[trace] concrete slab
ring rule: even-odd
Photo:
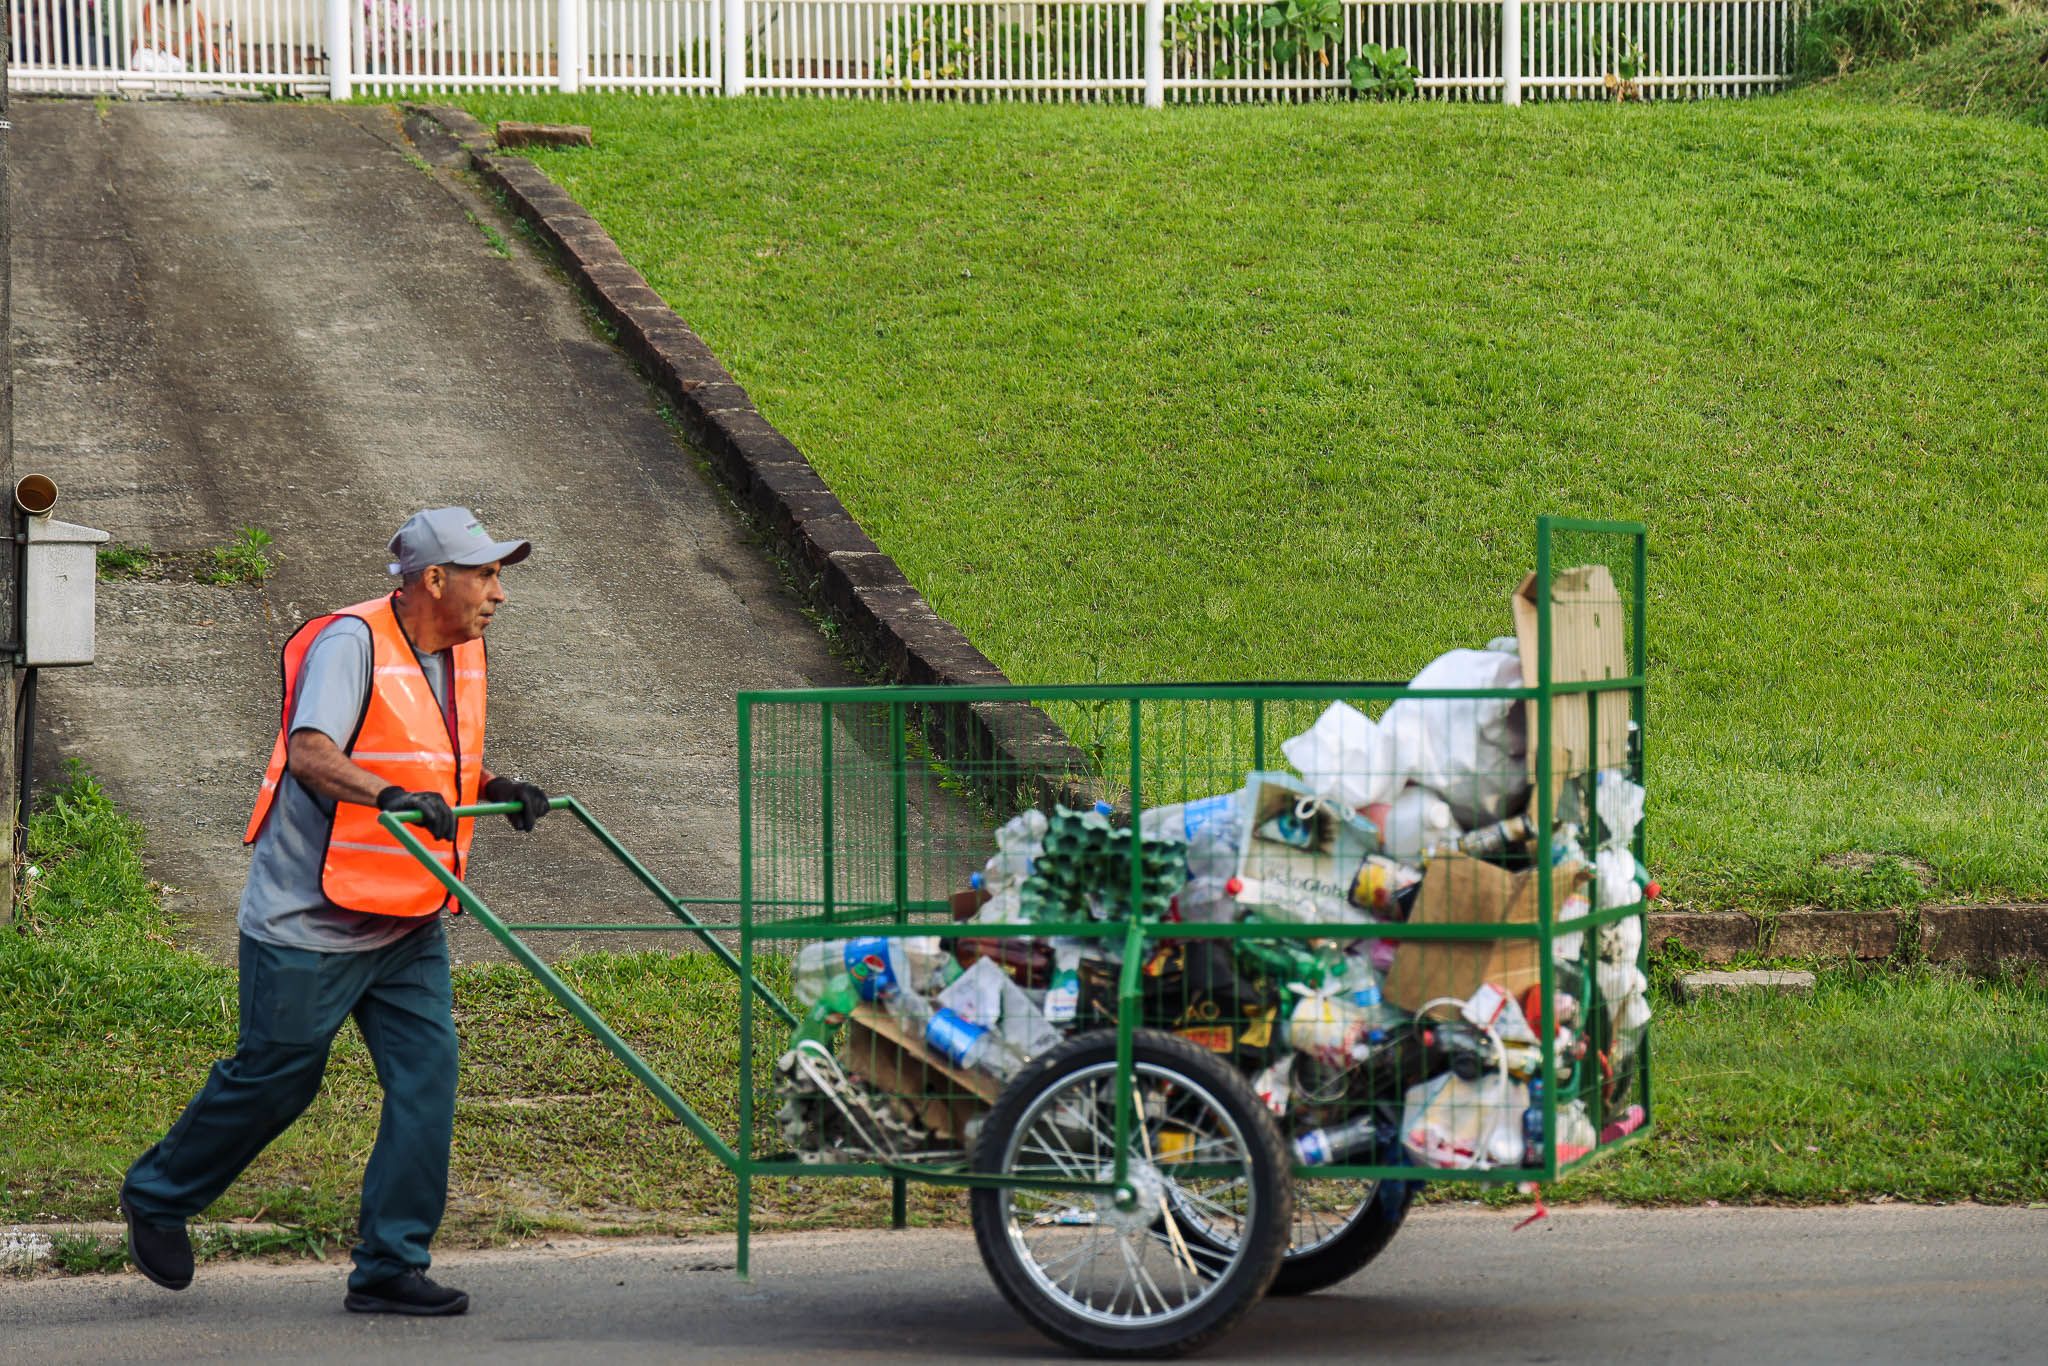
[[[1691,1001],[1714,995],[1761,993],[1811,995],[1815,985],[1815,975],[1809,971],[1745,970],[1741,971],[1707,971],[1685,974],[1676,979],[1677,994],[1682,1001]]]
[[[227,954],[246,857],[238,842],[278,715],[277,648],[305,616],[385,591],[383,541],[417,506],[468,504],[496,530],[533,538],[536,554],[507,577],[511,600],[492,631],[491,764],[581,797],[678,891],[712,898],[737,895],[736,689],[852,682],[618,352],[592,333],[571,290],[516,240],[503,260],[467,215],[494,212],[480,197],[409,160],[390,109],[284,105],[23,103],[15,109],[13,262],[17,466],[51,473],[65,489],[59,515],[165,550],[198,551],[253,523],[276,537],[277,571],[262,587],[208,587],[185,577],[102,585],[100,664],[44,678],[44,779],[69,757],[86,761],[147,831],[150,872],[171,887],[190,940]],[[638,888],[603,871],[588,840],[557,818],[528,840],[491,821],[479,833],[475,883],[496,908],[531,919],[617,919]],[[483,935],[457,934],[459,956],[481,955]]]

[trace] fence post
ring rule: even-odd
[[[1162,108],[1164,101],[1164,0],[1145,0],[1143,26],[1145,48],[1144,67],[1144,106],[1150,108]]]
[[[325,12],[325,45],[328,67],[330,99],[338,101],[352,98],[353,59],[351,49],[351,4],[357,0],[327,0]]]
[[[745,67],[746,55],[745,0],[722,0],[723,9],[722,20],[724,47],[724,93],[730,97],[745,94],[747,83]]]
[[[1522,0],[1501,0],[1502,8],[1501,41],[1502,103],[1508,106],[1518,106],[1522,100],[1522,43],[1521,34]]]
[[[579,21],[583,0],[557,0],[557,20],[556,51],[558,88],[561,93],[573,94],[579,90],[581,73],[584,65],[584,50],[582,27]]]

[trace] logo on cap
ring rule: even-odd
[[[486,533],[480,522],[473,522],[469,523],[466,529],[471,536],[477,538],[484,538]]]

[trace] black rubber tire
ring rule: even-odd
[[[1211,1095],[1243,1134],[1249,1156],[1254,1210],[1246,1254],[1200,1306],[1182,1319],[1121,1329],[1087,1321],[1050,1297],[1024,1272],[1008,1234],[999,1191],[987,1188],[974,1189],[970,1204],[978,1249],[996,1287],[1019,1314],[1053,1341],[1077,1352],[1098,1357],[1167,1358],[1197,1350],[1220,1338],[1262,1298],[1279,1268],[1292,1228],[1291,1155],[1271,1116],[1242,1076],[1205,1050],[1170,1034],[1140,1029],[1134,1040],[1134,1064],[1182,1074]],[[973,1164],[977,1171],[999,1173],[1014,1132],[1040,1096],[1074,1074],[1116,1059],[1116,1036],[1111,1030],[1079,1035],[1035,1059],[1008,1085],[985,1120],[975,1144]]]
[[[1284,1257],[1267,1294],[1281,1297],[1311,1294],[1342,1282],[1358,1272],[1384,1250],[1403,1223],[1419,1183],[1407,1181],[1382,1181],[1369,1202],[1342,1233],[1313,1249]]]

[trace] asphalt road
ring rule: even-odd
[[[1333,1292],[1261,1305],[1206,1360],[1506,1362],[2040,1362],[2048,1339],[2048,1210],[1868,1206],[1839,1209],[1630,1211],[1568,1208],[1519,1233],[1511,1214],[1438,1209],[1419,1213],[1378,1263]],[[967,1233],[907,1231],[793,1235],[756,1239],[753,1280],[732,1276],[730,1239],[596,1244],[448,1255],[435,1270],[476,1299],[465,1319],[403,1322],[342,1312],[342,1266],[206,1267],[191,1290],[170,1295],[131,1275],[0,1283],[5,1356],[44,1363],[151,1360],[436,1361],[828,1361],[1055,1357],[991,1288]]]

